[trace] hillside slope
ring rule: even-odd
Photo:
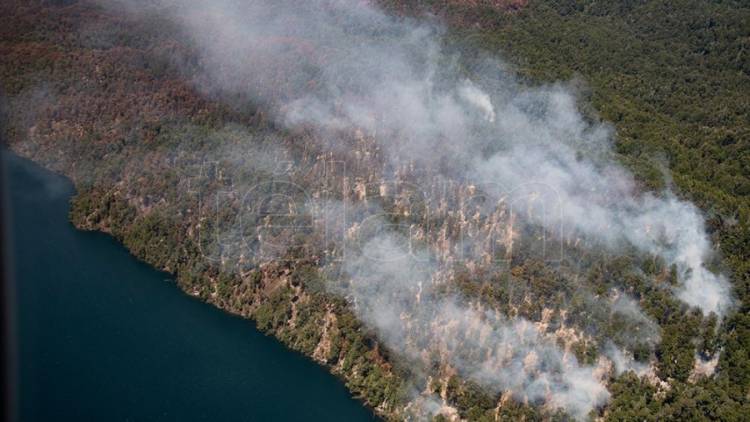
[[[110,232],[142,260],[175,274],[181,289],[228,311],[255,320],[259,328],[328,367],[345,380],[351,391],[385,418],[543,419],[570,418],[571,410],[524,384],[521,395],[505,393],[513,388],[488,388],[484,379],[445,357],[466,349],[463,360],[481,360],[487,345],[470,340],[486,324],[504,324],[507,318],[522,322],[512,326],[533,345],[521,355],[524,368],[540,350],[575,360],[575,370],[592,372],[608,390],[609,400],[595,400],[589,416],[618,420],[740,420],[750,412],[750,291],[750,57],[750,10],[738,2],[623,2],[615,6],[594,2],[380,1],[392,15],[445,21],[444,49],[459,56],[466,76],[477,73],[471,65],[485,54],[501,54],[532,88],[544,82],[572,79],[586,120],[612,122],[616,131],[614,157],[634,174],[638,192],[670,190],[702,209],[711,241],[722,253],[709,265],[730,278],[737,304],[724,319],[687,306],[670,293],[678,282],[675,268],[654,253],[600,249],[597,243],[565,239],[566,259],[552,265],[540,257],[533,239],[545,230],[532,224],[517,233],[507,212],[464,219],[478,208],[474,185],[447,177],[444,164],[391,168],[376,135],[348,128],[323,134],[308,126],[286,127],[273,117],[277,105],[301,90],[317,92],[318,73],[308,81],[288,72],[302,56],[324,63],[335,54],[301,38],[264,38],[281,52],[272,63],[241,63],[258,67],[261,77],[234,73],[217,90],[199,45],[175,20],[147,10],[121,12],[89,1],[0,4],[0,117],[11,148],[71,178],[77,187],[70,218],[78,228]],[[471,305],[461,315],[481,315],[478,322],[402,312],[399,316],[407,327],[396,342],[356,306],[374,292],[354,290],[339,255],[343,246],[331,243],[307,208],[288,212],[283,228],[269,222],[274,211],[249,211],[253,203],[276,196],[324,198],[370,214],[375,207],[388,211],[388,223],[420,232],[419,241],[446,263],[432,296],[440,306],[455,296]],[[485,264],[484,256],[458,262],[456,240],[466,227],[477,238],[511,227],[497,256],[508,256],[499,267]],[[631,357],[633,370],[620,371],[609,349],[613,344]],[[366,238],[362,225],[340,228],[346,236]],[[415,200],[414,185],[438,195]],[[248,82],[258,84],[249,91],[221,89]],[[348,149],[329,148],[332,137],[341,137]],[[555,378],[569,367],[535,372]],[[409,312],[414,291],[398,299]],[[386,281],[404,276],[399,272],[381,274]],[[440,343],[441,338],[461,338],[458,345]],[[435,337],[420,335],[440,324]],[[276,70],[263,75],[261,64]],[[338,163],[346,163],[346,172],[338,173]],[[271,200],[267,207],[287,207]]]

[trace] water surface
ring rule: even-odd
[[[341,382],[323,368],[256,330],[250,322],[223,312],[181,292],[170,277],[133,258],[120,244],[106,234],[77,231],[67,219],[69,197],[75,192],[70,182],[2,149],[8,192],[5,208],[11,210],[9,254],[15,275],[18,401],[20,421],[202,421],[246,420],[267,421],[329,420],[359,421],[374,420],[371,412],[351,397]]]

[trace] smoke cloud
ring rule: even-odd
[[[391,17],[365,1],[313,0],[304,2],[165,0],[152,3],[117,2],[135,14],[162,13],[176,22],[195,43],[204,72],[196,77],[196,85],[212,94],[245,95],[269,110],[278,123],[289,128],[306,127],[317,131],[332,150],[354,150],[356,141],[337,135],[342,131],[358,132],[361,139],[373,140],[385,170],[414,166],[428,169],[434,177],[457,179],[483,192],[493,206],[504,201],[508,193],[533,198],[512,216],[564,237],[581,236],[616,252],[625,245],[658,257],[677,268],[679,281],[673,292],[681,301],[706,313],[725,314],[732,306],[729,281],[705,267],[713,252],[699,209],[667,192],[657,194],[639,191],[631,175],[611,157],[612,129],[606,124],[590,121],[579,111],[574,90],[563,84],[528,86],[518,81],[501,60],[489,57],[467,63],[458,59],[444,43],[441,26]],[[388,347],[427,368],[434,361],[449,365],[493,392],[508,391],[531,402],[562,408],[580,420],[609,397],[599,369],[579,363],[532,321],[504,316],[454,294],[440,294],[437,287],[449,280],[450,269],[427,247],[406,250],[400,233],[384,229],[380,235],[365,239],[361,247],[345,258],[345,272],[351,280],[333,289],[351,300],[359,316],[375,330]],[[643,323],[643,317],[635,302],[617,302],[620,309]],[[620,369],[628,366],[620,351],[608,353]]]
[[[439,286],[446,275],[430,267],[431,258],[421,255],[415,256],[403,247],[405,239],[397,239],[395,234],[387,233],[373,238],[349,261],[347,269],[352,278],[351,285],[341,292],[351,298],[358,313],[365,323],[369,324],[387,344],[424,368],[429,368],[432,363],[447,365],[494,393],[509,391],[519,400],[564,409],[578,419],[584,419],[594,407],[604,404],[610,395],[603,383],[605,373],[596,367],[580,364],[573,355],[564,353],[557,344],[554,336],[545,334],[539,326],[523,318],[508,318],[478,304],[473,304],[455,295],[440,294],[434,287]]]

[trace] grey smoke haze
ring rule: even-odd
[[[674,292],[680,300],[705,312],[723,315],[731,306],[730,286],[726,278],[708,271],[703,263],[713,253],[699,209],[667,192],[661,195],[637,192],[631,175],[608,156],[612,132],[606,124],[588,122],[578,110],[574,93],[563,85],[532,87],[521,85],[500,61],[489,57],[470,71],[461,67],[455,59],[441,52],[440,27],[389,17],[365,1],[321,0],[302,2],[162,0],[160,10],[179,22],[200,48],[205,72],[203,85],[224,92],[245,92],[276,110],[276,118],[287,125],[312,124],[323,130],[357,128],[376,138],[393,162],[449,163],[479,186],[498,196],[511,190],[532,189],[542,183],[555,195],[539,197],[539,207],[561,207],[560,213],[526,212],[528,220],[555,230],[561,226],[617,248],[623,241],[677,266],[681,282]],[[469,72],[482,86],[466,78]]]
[[[640,363],[635,361],[632,355],[628,354],[613,344],[609,343],[605,349],[605,355],[612,361],[616,373],[620,374],[627,371],[632,371],[640,376],[646,374],[651,368],[646,364]]]
[[[648,193],[636,193],[632,177],[615,162],[602,157],[610,142],[611,131],[606,125],[587,122],[577,108],[575,94],[561,85],[534,87],[521,86],[501,65],[488,60],[478,78],[487,85],[486,92],[462,75],[454,60],[441,54],[439,29],[410,21],[393,19],[362,2],[320,0],[294,6],[280,3],[250,2],[239,7],[230,2],[173,2],[181,7],[176,15],[205,52],[205,67],[215,88],[229,91],[238,90],[265,95],[268,87],[296,85],[303,91],[291,91],[290,98],[280,99],[278,119],[288,124],[312,123],[326,129],[359,128],[376,137],[395,160],[418,160],[429,164],[448,159],[456,163],[470,162],[470,178],[491,191],[496,183],[514,190],[533,181],[549,186],[558,197],[546,199],[562,206],[560,221],[550,220],[551,213],[540,213],[545,219],[536,222],[558,228],[560,224],[616,247],[622,239],[679,267],[681,284],[676,293],[681,300],[706,312],[724,313],[731,304],[728,281],[704,268],[704,261],[712,253],[699,210],[667,193],[661,198]],[[579,155],[581,150],[594,151],[593,158]],[[495,152],[485,156],[487,144]],[[306,89],[313,81],[316,88]]]
[[[434,290],[448,275],[439,271],[431,264],[433,260],[423,252],[418,256],[404,247],[405,242],[394,233],[386,233],[368,240],[359,252],[348,261],[347,271],[352,277],[351,284],[340,293],[352,298],[356,310],[365,323],[369,324],[387,344],[424,368],[429,368],[434,361],[451,367],[494,393],[509,391],[519,400],[563,409],[578,419],[584,419],[594,407],[604,404],[610,395],[602,381],[606,373],[593,366],[579,364],[574,355],[564,353],[556,343],[556,337],[544,333],[544,329],[523,318],[508,318],[476,303],[472,304],[455,295],[440,294]]]
[[[359,130],[376,141],[392,166],[407,163],[442,168],[452,177],[465,178],[496,202],[512,190],[534,198],[517,217],[555,232],[582,236],[616,250],[627,243],[678,268],[679,282],[673,293],[686,304],[723,316],[732,304],[729,281],[707,269],[705,263],[713,253],[699,209],[667,192],[659,195],[637,191],[632,176],[610,157],[612,131],[608,125],[588,121],[578,110],[574,91],[563,84],[530,87],[519,82],[501,61],[489,57],[468,69],[443,50],[440,26],[389,17],[365,1],[317,0],[301,2],[162,0],[153,10],[173,18],[196,43],[204,72],[195,83],[211,92],[247,94],[271,111],[276,121],[289,127],[308,126],[317,129],[323,138],[339,130]],[[533,401],[542,401],[580,418],[607,399],[608,393],[594,367],[579,364],[524,318],[508,319],[457,297],[434,296],[429,287],[442,277],[440,265],[414,268],[390,233],[366,243],[346,264],[353,283],[340,293],[350,298],[362,319],[373,327],[390,348],[416,361],[424,361],[424,349],[493,391],[510,390]],[[637,319],[643,317],[635,303],[628,303]],[[348,148],[348,143],[338,140],[330,148]],[[619,352],[611,352],[614,361],[625,362]],[[429,251],[422,251],[425,263],[433,260]],[[422,326],[420,337],[408,336]],[[373,265],[372,259],[390,259]]]

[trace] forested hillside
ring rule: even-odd
[[[670,255],[633,246],[609,248],[595,234],[560,237],[566,256],[552,263],[540,256],[537,239],[555,238],[555,230],[536,222],[519,224],[490,187],[465,181],[461,152],[433,161],[391,161],[389,147],[405,157],[409,152],[378,140],[383,136],[416,140],[407,130],[341,126],[323,133],[311,124],[290,125],[276,116],[290,108],[296,93],[327,96],[324,68],[339,57],[336,49],[304,36],[261,38],[275,54],[263,64],[237,53],[217,67],[203,45],[215,39],[194,37],[169,8],[142,1],[143,10],[94,1],[4,2],[0,7],[0,120],[10,148],[72,178],[79,192],[72,202],[71,221],[79,228],[109,232],[142,260],[175,274],[183,291],[254,321],[260,329],[321,363],[346,381],[350,390],[385,419],[550,420],[601,418],[609,420],[746,420],[750,410],[750,7],[739,1],[379,1],[395,33],[354,25],[347,27],[352,45],[400,45],[398,30],[425,22],[439,27],[440,63],[465,80],[489,78],[480,63],[488,56],[501,58],[515,78],[508,91],[546,98],[560,80],[566,93],[572,90],[584,129],[573,137],[598,139],[597,127],[613,127],[612,148],[576,154],[572,165],[591,159],[593,170],[618,162],[634,175],[634,197],[648,196],[657,204],[696,204],[715,252],[706,262],[707,271],[726,276],[732,287],[732,308],[706,311],[674,294],[695,268],[684,271]],[[360,253],[375,241],[390,247],[388,227],[405,227],[436,270],[427,281],[412,267],[371,266],[344,257],[344,248]],[[286,207],[284,228],[269,223],[274,211],[250,211],[253,203],[279,193],[302,201],[298,208],[270,201],[267,207]],[[332,229],[312,209],[345,207],[356,211],[357,224]],[[466,124],[479,139],[501,114],[494,111]],[[457,104],[471,103],[479,88],[458,80]],[[502,155],[504,146],[480,144],[481,156]],[[552,107],[540,100],[542,112],[530,111],[545,126]],[[373,230],[366,227],[366,215],[387,215]],[[318,14],[314,6],[298,6],[292,17]],[[335,25],[349,17],[331,1]],[[352,75],[340,83],[369,93]],[[493,355],[506,342],[521,345],[514,349]],[[327,237],[332,230],[345,239],[339,244]],[[383,304],[394,310],[395,318],[382,315]],[[483,242],[461,243],[465,233]],[[501,237],[489,252],[483,246]],[[381,283],[377,289],[357,282]],[[500,209],[486,210],[495,199]],[[452,148],[448,142],[429,149]]]
[[[682,386],[668,411],[676,419],[741,419],[748,413],[746,401],[750,386],[750,314],[750,99],[750,7],[741,1],[637,1],[608,2],[572,1],[534,1],[510,14],[489,2],[413,1],[384,2],[404,14],[422,10],[435,13],[451,23],[453,37],[468,49],[497,51],[511,59],[521,73],[535,81],[549,81],[573,79],[580,82],[593,113],[614,124],[617,130],[616,147],[621,159],[648,188],[659,189],[666,183],[675,185],[675,191],[697,203],[705,211],[714,242],[719,245],[741,303],[738,312],[723,325],[727,353],[720,362],[723,375],[714,383],[699,388]],[[622,390],[626,397],[615,402],[624,407],[618,417],[625,419],[655,417],[654,403],[637,401],[638,389],[629,387]],[[690,338],[682,321],[664,326],[664,337],[676,347]],[[715,398],[728,396],[745,403],[744,411],[719,416]]]

